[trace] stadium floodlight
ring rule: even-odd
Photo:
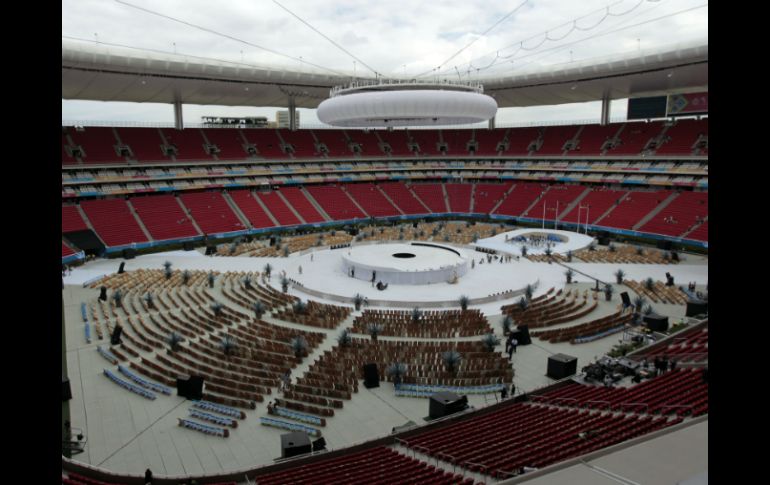
[[[475,123],[487,121],[495,116],[497,109],[497,102],[490,96],[484,94],[482,85],[478,83],[453,81],[431,82],[391,80],[357,81],[348,86],[335,87],[330,94],[330,98],[318,105],[317,114],[320,121],[334,126],[351,127],[441,126],[446,125]]]

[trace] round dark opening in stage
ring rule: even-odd
[[[392,255],[393,257],[398,258],[405,259],[412,258],[416,257],[415,254],[409,253],[396,253]]]

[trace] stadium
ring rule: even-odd
[[[146,2],[70,2],[73,30],[62,27],[61,224],[62,254],[62,484],[530,484],[708,484],[708,71],[707,6],[638,0],[574,3],[553,1],[488,4],[461,2],[415,7],[413,22],[390,1],[377,8],[344,1],[322,15],[314,2],[275,2],[259,6],[197,4],[199,11]],[[240,56],[217,50],[230,42]],[[429,38],[433,20],[443,31]]]

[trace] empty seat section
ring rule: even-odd
[[[395,156],[405,156],[412,155],[408,148],[408,144],[407,132],[404,130],[396,130],[391,132],[383,130],[378,130],[377,133],[382,141],[389,144],[391,148],[391,154]]]
[[[385,154],[379,145],[379,141],[376,135],[372,130],[368,132],[360,130],[345,130],[352,143],[355,143],[359,145],[361,149],[361,155],[367,157],[380,157],[385,155]]]
[[[225,199],[220,192],[198,192],[196,193],[182,193],[180,197],[186,208],[190,211],[190,215],[205,234],[219,233],[245,230],[244,226],[233,212]]]
[[[347,191],[365,211],[370,217],[382,217],[400,215],[396,208],[390,203],[374,184],[370,183],[365,183],[361,184],[346,184],[344,187]]]
[[[602,189],[592,189],[590,193],[585,197],[568,213],[562,217],[562,222],[571,222],[583,224],[588,220],[588,224],[592,224],[620,199],[627,191],[612,190],[600,188]]]
[[[496,129],[492,130],[484,129],[474,129],[474,138],[477,143],[477,147],[476,155],[495,155],[499,153],[497,149],[500,142],[504,140],[505,133],[505,129]]]
[[[447,144],[447,154],[462,156],[470,154],[467,147],[472,138],[473,131],[468,129],[462,130],[461,128],[456,130],[441,130],[442,141]]]
[[[301,222],[286,205],[277,192],[271,192],[257,192],[255,194],[263,203],[279,223],[282,226],[288,226],[301,224]]]
[[[411,135],[412,141],[419,145],[419,153],[428,156],[440,155],[442,153],[438,150],[437,146],[439,142],[439,135],[438,131],[434,129],[426,130],[420,130],[414,129],[409,131],[409,135]]]
[[[653,122],[651,123],[626,123],[625,127],[619,136],[621,141],[620,145],[608,151],[608,155],[637,155],[641,153],[648,141],[657,136],[661,133],[663,126],[661,122]]]
[[[667,197],[671,191],[655,191],[651,192],[633,191],[604,218],[599,223],[600,226],[613,227],[623,229],[630,229]]]
[[[706,221],[685,237],[688,239],[708,242],[708,221]]]
[[[545,205],[545,219],[550,220],[554,220],[556,213],[556,208],[561,214],[574,200],[574,199],[584,191],[587,187],[576,185],[552,185],[540,201],[525,214],[526,217],[537,218],[543,218],[543,208]]]
[[[105,200],[94,200],[82,201],[80,205],[93,226],[95,231],[107,246],[118,246],[133,243],[146,242],[147,238],[131,212],[125,200],[121,199],[109,199]]]
[[[539,137],[539,128],[533,127],[531,128],[511,128],[508,135],[509,148],[503,153],[506,155],[527,155],[529,152],[529,145]]]
[[[163,143],[158,128],[115,128],[122,143],[130,147],[133,156],[136,160],[149,162],[156,161],[161,161],[166,162],[170,160],[163,152],[162,147]]]
[[[313,133],[320,143],[324,144],[328,148],[328,157],[352,157],[353,153],[348,146],[347,138],[343,130],[324,130],[314,130]]]
[[[294,208],[307,223],[325,222],[325,219],[307,198],[305,194],[300,188],[294,187],[282,187],[281,193],[289,204]]]
[[[310,186],[305,188],[315,200],[333,220],[346,220],[366,217],[353,203],[347,195],[337,185],[328,185],[324,186]]]
[[[488,184],[478,183],[474,193],[474,206],[473,213],[479,213],[488,214],[501,199],[507,190],[511,187],[511,183],[503,184]]]
[[[206,161],[211,160],[214,158],[205,151],[205,141],[199,129],[186,129],[182,130],[168,129],[161,129],[166,140],[167,144],[176,146],[177,150],[175,157],[178,160],[201,160]]]
[[[77,160],[66,152],[65,146],[69,146],[69,144],[65,133],[63,130],[62,137],[62,156],[61,161],[62,165],[68,165],[77,164]]]
[[[62,233],[64,233],[89,229],[86,223],[81,216],[80,213],[75,205],[62,205]]]
[[[426,214],[430,211],[424,207],[415,197],[412,192],[407,189],[406,185],[402,182],[387,182],[380,184],[380,187],[397,206],[406,214]]]
[[[499,214],[513,216],[521,216],[523,213],[545,189],[541,184],[526,182],[516,182],[512,190],[494,213]]]
[[[663,209],[638,230],[649,233],[675,236],[679,236],[689,230],[703,218],[708,215],[708,193],[704,192],[682,192],[675,198]]]
[[[62,257],[70,256],[71,255],[76,254],[75,251],[68,246],[63,242],[62,243]]]
[[[445,186],[447,194],[449,200],[450,212],[457,212],[468,213],[470,212],[472,184],[455,184],[447,183]]]
[[[578,126],[571,125],[573,126],[557,126],[545,128],[543,136],[543,143],[540,148],[536,153],[538,155],[561,155],[564,151],[564,146],[567,141],[573,139],[579,128]]]
[[[280,141],[274,129],[254,128],[256,129],[245,129],[241,131],[250,144],[255,144],[258,156],[269,159],[284,159],[290,157],[281,150]]]
[[[205,129],[203,130],[209,143],[216,145],[220,151],[216,157],[221,160],[241,160],[247,158],[249,155],[243,147],[244,141],[238,129],[231,128],[223,129]]]
[[[293,131],[286,129],[280,130],[280,135],[284,142],[291,145],[294,149],[294,153],[295,157],[315,157],[320,156],[315,147],[315,140],[311,132],[307,130],[301,130]]]
[[[177,198],[172,195],[152,195],[154,196],[136,197],[130,199],[137,215],[155,240],[163,240],[190,237],[200,235],[179,204]]]
[[[245,189],[243,190],[234,190],[229,192],[229,195],[254,228],[259,228],[272,227],[275,225],[257,201],[253,196],[250,190]]]
[[[577,146],[574,150],[570,151],[570,155],[597,155],[601,154],[601,148],[606,141],[614,137],[621,126],[617,124],[611,124],[606,126],[594,125],[588,125],[584,127],[580,134]]]
[[[411,188],[416,195],[428,206],[433,213],[444,213],[448,212],[443,190],[441,184],[437,183],[428,183],[426,184],[412,184]]]
[[[668,129],[665,134],[666,140],[655,152],[659,155],[687,155],[692,154],[696,142],[700,134],[708,135],[708,119],[702,120],[687,119],[678,121],[676,125]]]
[[[119,156],[115,149],[116,141],[112,128],[98,127],[86,127],[81,131],[71,129],[69,133],[72,140],[75,145],[79,145],[83,150],[81,157],[84,163],[88,164],[103,163],[121,163],[125,162],[125,158]]]

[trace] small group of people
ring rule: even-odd
[[[62,268],[62,277],[64,277],[72,274],[72,270],[68,265],[64,265]]]
[[[689,282],[688,285],[688,289],[691,293],[692,292],[696,291],[697,282]]]
[[[511,396],[509,397],[514,397],[516,388],[514,383],[512,383],[510,387],[510,394],[509,393],[508,389],[504,384],[502,389],[501,390],[501,399],[507,399],[509,395]]]
[[[676,224],[679,222],[673,216],[669,216],[665,218],[664,217],[664,222],[671,224]]]
[[[677,368],[677,363],[675,359],[670,359],[665,355],[661,357],[657,355],[653,361],[654,362],[649,362],[645,359],[642,363],[642,367],[648,369],[652,366],[652,369],[655,373],[655,375],[659,375],[665,372],[669,371],[673,371]]]

